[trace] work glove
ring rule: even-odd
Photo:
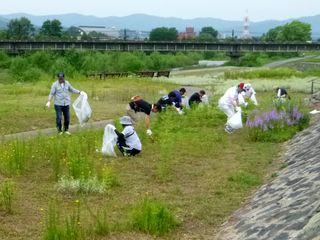
[[[87,94],[83,91],[80,91],[80,95],[85,95]]]
[[[51,103],[52,102],[48,101],[45,106],[48,108],[50,108]]]
[[[235,108],[236,112],[237,112],[241,111],[241,107],[238,106]]]
[[[150,135],[151,137],[152,133],[151,129],[147,129],[146,133],[149,137]]]
[[[180,108],[176,108],[176,110],[177,110],[179,115],[183,115],[184,113]]]

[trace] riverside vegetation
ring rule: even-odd
[[[279,139],[253,139],[247,127],[230,136],[224,133],[225,115],[216,108],[219,94],[211,100],[210,105],[187,110],[185,115],[181,116],[170,110],[154,116],[152,123],[153,137],[146,137],[144,123],[138,124],[137,130],[143,144],[143,152],[136,158],[104,158],[98,151],[101,147],[103,134],[102,130],[81,131],[69,137],[61,136],[41,136],[31,139],[2,142],[0,146],[0,235],[10,240],[19,238],[38,239],[105,239],[109,237],[113,239],[172,239],[211,238],[232,212],[240,207],[251,191],[269,179],[281,166],[277,162],[281,148]],[[54,122],[53,110],[43,111],[43,106],[53,79],[44,73],[36,83],[20,82],[6,70],[1,70],[0,74],[1,86],[0,95],[5,101],[1,109],[1,134],[30,130],[30,126],[37,128],[52,126]],[[173,83],[148,79],[122,78],[103,81],[79,76],[77,72],[69,79],[73,85],[88,92],[89,100],[94,112],[93,120],[116,118],[124,113],[126,105],[132,95],[138,94],[150,101],[155,101],[165,92],[180,87]],[[258,92],[259,112],[265,112],[273,108],[273,92]],[[293,107],[299,107],[299,111],[304,111],[303,99],[307,96],[302,91],[291,92],[291,97],[297,99],[297,103]],[[286,140],[301,129],[296,127],[290,136],[281,140]],[[212,89],[217,89],[215,83],[206,85]],[[7,77],[16,79],[8,82]],[[251,117],[252,109],[246,115]]]

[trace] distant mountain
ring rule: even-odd
[[[3,18],[8,19],[18,18],[24,16],[30,19],[33,24],[40,27],[44,21],[48,19],[59,19],[62,23],[64,27],[87,25],[91,26],[96,25],[101,26],[116,27],[120,29],[126,28],[134,30],[149,31],[157,27],[175,27],[180,31],[184,30],[186,26],[193,26],[196,30],[200,30],[203,26],[211,26],[217,29],[220,33],[230,35],[233,29],[236,35],[241,35],[243,27],[243,21],[231,21],[213,18],[205,18],[185,19],[170,17],[171,18],[160,17],[143,14],[136,14],[123,17],[116,17],[112,16],[108,17],[100,17],[77,14],[47,15],[43,16],[36,16],[23,13],[15,13],[17,14],[2,15]],[[257,22],[251,22],[250,29],[252,35],[259,36],[266,32],[270,29],[294,20],[294,18],[282,21],[272,20]],[[312,16],[299,18],[296,19],[311,24],[313,29],[313,37],[318,39],[320,36],[320,26],[318,26],[320,22],[320,15]],[[1,17],[0,19],[0,28],[1,26]]]
[[[2,17],[0,17],[0,29],[2,29],[6,28],[8,21],[8,20]]]

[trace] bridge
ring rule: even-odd
[[[2,50],[13,53],[17,53],[29,51],[49,50],[54,51],[62,51],[74,49],[78,50],[101,51],[109,51],[128,52],[132,51],[153,52],[226,52],[232,56],[236,57],[242,53],[251,52],[264,52],[277,53],[300,52],[311,52],[320,51],[320,43],[242,43],[232,42],[234,43],[218,42],[211,43],[205,42],[163,42],[141,41],[27,41],[5,40],[0,40],[0,50]]]

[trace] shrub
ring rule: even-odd
[[[175,228],[178,224],[178,222],[173,214],[169,210],[166,205],[157,201],[149,199],[150,198],[145,198],[134,207],[132,213],[131,217],[132,225],[134,229],[158,236],[161,236],[169,232]]]
[[[29,82],[35,82],[40,80],[41,75],[42,71],[37,68],[30,68],[28,69],[22,73],[22,81]]]
[[[11,180],[7,180],[0,184],[0,206],[2,206],[6,212],[11,213],[12,213],[12,205],[14,193],[14,184]]]

